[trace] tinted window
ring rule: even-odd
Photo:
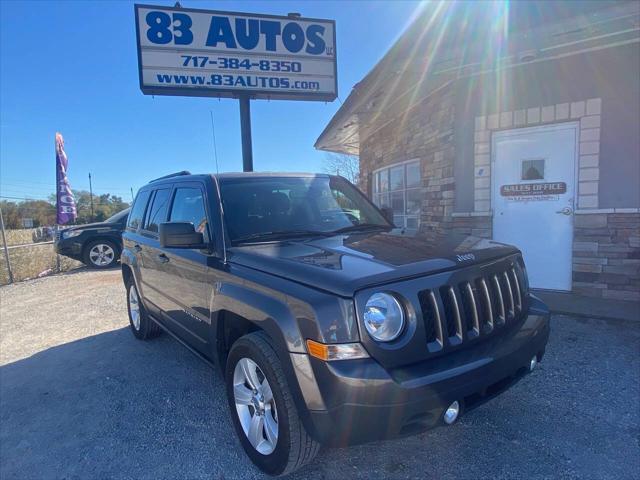
[[[147,218],[144,229],[151,232],[158,232],[159,228],[159,224],[166,221],[168,206],[170,195],[170,189],[162,189],[156,191],[150,208],[147,215]]]
[[[144,191],[138,193],[128,218],[128,227],[137,230],[141,225],[147,203],[151,192],[149,191]]]
[[[189,222],[193,224],[197,232],[201,232],[205,236],[205,240],[208,241],[207,222],[203,195],[200,189],[196,188],[177,188],[170,216],[170,221],[175,222]]]
[[[231,178],[221,180],[221,193],[227,230],[232,241],[237,241],[262,234],[308,232],[330,233],[336,230],[359,225],[389,227],[388,223],[381,214],[355,187],[339,177],[317,176],[319,177],[299,177]]]

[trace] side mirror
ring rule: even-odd
[[[203,233],[196,232],[193,224],[189,222],[169,222],[159,224],[159,230],[160,246],[163,248],[205,248]]]
[[[393,209],[389,207],[383,207],[382,206],[381,211],[385,219],[395,227]]]

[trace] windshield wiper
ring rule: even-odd
[[[356,232],[362,230],[375,230],[379,229],[390,230],[392,227],[388,225],[375,224],[371,223],[364,223],[360,224],[355,224],[338,229],[329,233],[336,234],[352,232]]]
[[[329,232],[316,231],[312,230],[286,230],[282,231],[259,232],[234,239],[234,243],[246,243],[254,241],[263,241],[276,240],[299,237],[310,236],[326,236]]]

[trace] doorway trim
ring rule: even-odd
[[[572,161],[573,183],[573,199],[572,204],[574,212],[571,219],[572,223],[570,231],[569,268],[570,281],[568,290],[553,290],[560,291],[569,292],[573,290],[573,274],[574,270],[573,259],[574,254],[573,249],[575,238],[575,214],[577,209],[576,204],[579,197],[578,191],[579,179],[579,168],[580,126],[579,122],[573,121],[523,128],[513,128],[498,132],[498,135],[491,135],[491,178],[490,176],[491,199],[492,205],[495,204],[495,197],[497,190],[496,176],[497,170],[495,165],[496,161],[495,155],[497,152],[495,145],[496,140],[500,138],[516,137],[520,135],[526,135],[527,133],[546,132],[561,130],[573,130],[574,134],[574,153]],[[492,216],[491,223],[491,238],[495,238],[495,222],[497,217]]]

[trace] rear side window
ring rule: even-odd
[[[165,222],[167,214],[170,195],[170,189],[161,189],[156,191],[152,201],[151,206],[148,210],[144,230],[157,233],[159,230],[159,224]]]
[[[132,229],[137,230],[141,226],[145,211],[150,195],[151,191],[142,191],[144,192],[139,192],[135,200],[134,204],[128,217],[127,226]]]
[[[196,231],[204,234],[205,241],[209,241],[208,235],[207,220],[203,194],[201,190],[197,188],[178,188],[176,191],[170,217],[170,222],[189,222],[193,224]]]

